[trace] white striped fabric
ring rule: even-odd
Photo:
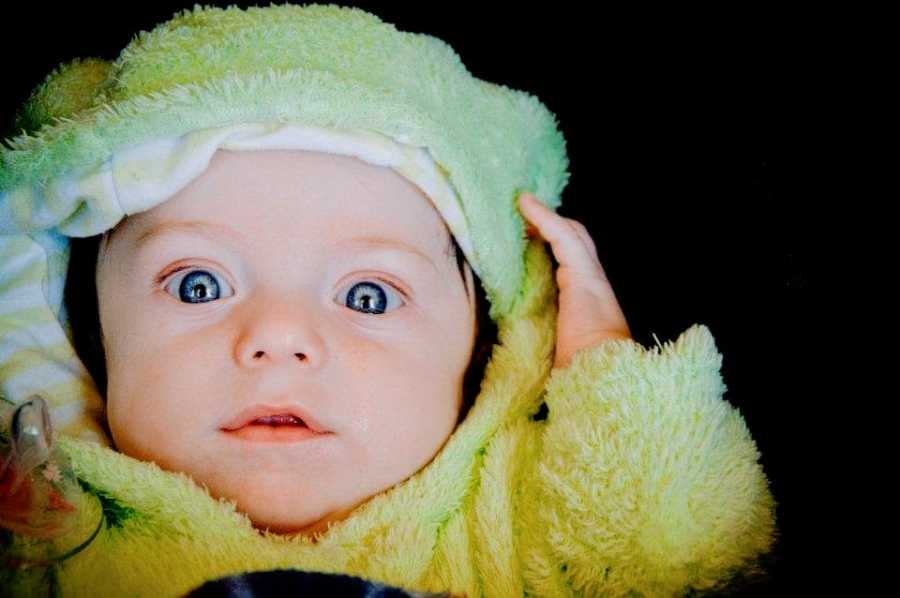
[[[372,164],[392,168],[422,189],[444,220],[477,275],[481,271],[473,251],[466,222],[456,192],[426,148],[407,145],[404,139],[396,140],[376,132],[339,130],[281,123],[253,123],[195,131],[179,137],[160,139],[119,151],[98,166],[78,172],[62,173],[41,188],[19,188],[0,195],[0,394],[19,404],[36,392],[49,403],[54,431],[112,446],[103,428],[104,404],[96,386],[71,345],[68,317],[62,300],[69,257],[69,237],[92,236],[113,228],[124,216],[148,210],[168,199],[204,172],[216,150],[310,150],[352,156]]]

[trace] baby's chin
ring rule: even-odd
[[[236,501],[236,510],[249,518],[254,528],[261,532],[267,531],[277,534],[313,538],[317,534],[327,531],[329,523],[343,520],[367,499],[350,498],[355,502],[349,505],[347,500],[336,500],[327,494],[323,487],[301,488],[286,487],[282,484],[274,483],[270,480],[244,480],[238,488],[221,488],[216,485],[207,484],[213,497]]]
[[[310,537],[314,534],[327,528],[324,524],[329,515],[336,510],[331,505],[325,504],[321,497],[306,499],[295,494],[281,493],[278,489],[268,494],[261,488],[259,491],[234,494],[225,493],[225,498],[236,501],[236,509],[247,516],[255,528],[261,531],[267,530],[274,533],[290,535],[297,534]]]
[[[266,532],[293,537],[304,537],[314,541],[322,534],[328,531],[329,526],[347,518],[365,500],[358,504],[329,512],[322,516],[300,518],[297,513],[291,513],[287,516],[279,515],[274,516],[268,513],[251,513],[238,508],[248,516],[254,528],[261,533]]]
[[[261,532],[265,532],[294,537],[304,537],[315,541],[317,536],[326,533],[330,525],[343,520],[354,511],[355,506],[331,512],[320,518],[308,523],[298,523],[295,518],[288,520],[281,518],[266,518],[254,517],[248,514],[254,528]]]

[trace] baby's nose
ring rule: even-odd
[[[316,318],[313,312],[301,308],[298,304],[270,299],[248,308],[239,331],[235,348],[236,362],[245,367],[258,367],[266,364],[291,362],[314,365],[321,359],[323,344],[315,326]]]

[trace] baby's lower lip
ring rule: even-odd
[[[237,430],[227,431],[228,434],[244,440],[259,442],[280,442],[284,443],[297,442],[319,438],[329,435],[326,433],[316,433],[306,426],[296,425],[283,425],[275,426],[264,424],[249,424]]]

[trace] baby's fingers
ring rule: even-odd
[[[588,284],[592,281],[608,283],[607,277],[599,261],[596,248],[585,226],[578,221],[563,217],[545,206],[527,192],[521,195],[520,206],[523,214],[529,222],[533,223],[536,232],[551,245],[554,256],[559,264],[559,283],[561,287],[572,283]]]
[[[521,197],[520,207],[524,217],[534,225],[536,233],[549,243],[559,265],[556,274],[559,291],[559,308],[557,324],[557,343],[554,367],[564,367],[575,353],[586,347],[590,347],[609,339],[631,338],[630,330],[610,284],[599,261],[596,248],[587,229],[580,222],[560,216],[542,204],[530,194],[525,193]]]

